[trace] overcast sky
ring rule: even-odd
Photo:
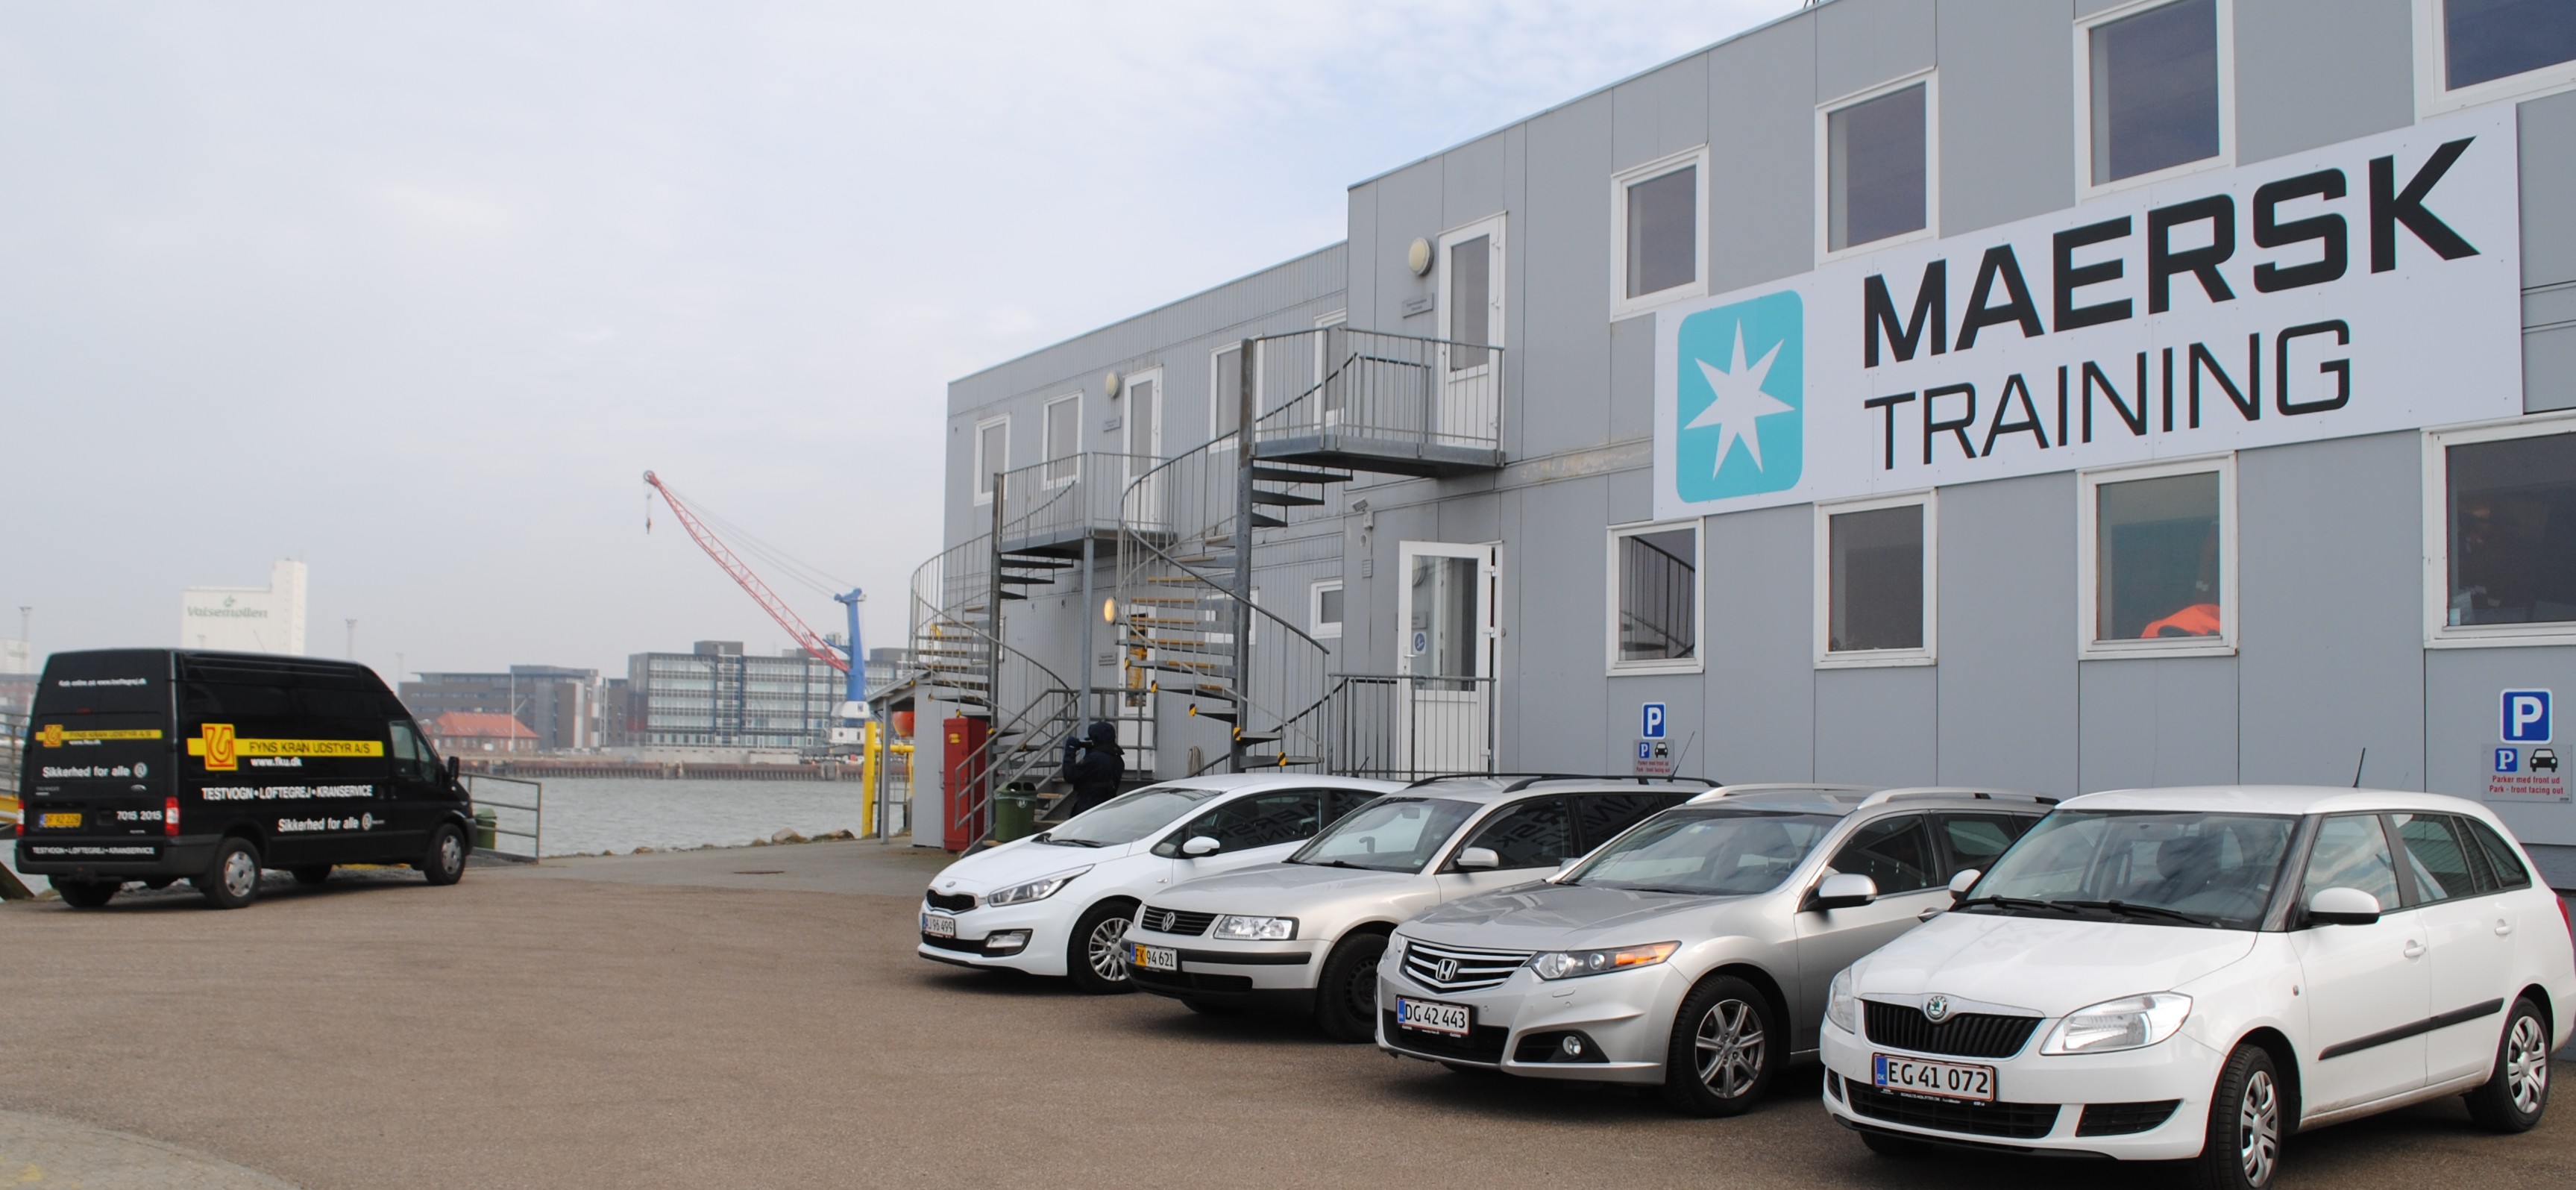
[[[353,616],[357,657],[386,672],[560,663],[624,673],[626,655],[718,637],[773,651],[788,639],[660,513],[647,536],[641,470],[817,567],[867,588],[869,644],[900,644],[909,572],[932,552],[947,380],[1342,238],[1346,186],[1783,13],[1799,0],[1628,0],[1621,3],[560,3],[353,5],[321,3],[6,4],[0,11],[0,496],[0,636],[30,604],[37,650],[176,643],[183,586],[263,584],[277,556],[311,565],[308,652],[339,657]],[[839,607],[773,575],[811,624],[837,629]]]

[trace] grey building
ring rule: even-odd
[[[942,553],[916,576],[913,646],[950,714],[993,717],[1006,755],[1111,712],[1161,775],[1209,764],[1701,773],[1728,779],[2000,784],[2049,793],[2208,782],[2360,782],[2488,799],[2567,883],[2576,880],[2576,834],[2550,692],[2575,685],[2576,229],[2576,10],[2457,0],[1831,0],[1349,187],[1346,242],[952,383]]]
[[[598,673],[594,670],[535,665],[515,665],[503,673],[421,673],[417,679],[401,682],[398,692],[405,705],[425,723],[449,712],[505,714],[517,719],[537,736],[537,748],[546,751],[586,750],[603,745]]]
[[[739,641],[699,641],[689,653],[642,653],[631,655],[622,698],[627,717],[620,736],[636,747],[798,750],[818,750],[826,745],[833,715],[844,690],[840,671],[795,649],[774,657],[746,655]]]

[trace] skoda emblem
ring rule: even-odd
[[[1950,1003],[1946,995],[1933,995],[1925,1001],[1922,1011],[1927,1021],[1937,1024],[1947,1019],[1952,1011]]]
[[[1455,980],[1458,970],[1458,964],[1456,960],[1443,958],[1439,961],[1435,970],[1436,978],[1443,983]]]

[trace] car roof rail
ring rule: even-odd
[[[2015,791],[1959,786],[1953,787],[1925,786],[1882,789],[1863,800],[1862,808],[1900,800],[1922,798],[1964,798],[1969,800],[1988,801],[1992,800],[2023,801],[2045,806],[2055,806],[2060,799],[2048,796]]]
[[[1715,788],[1694,798],[1694,802],[1731,797],[1776,792],[1845,793],[1874,794],[1886,787],[1880,786],[1806,782],[1775,782],[1765,783],[1717,784]]]
[[[1435,774],[1416,779],[1406,784],[1407,789],[1440,782],[1460,780],[1495,780],[1509,778],[1536,778],[1543,779],[1557,774],[1522,772],[1474,772],[1470,771]]]
[[[1720,782],[1708,778],[1680,776],[1561,774],[1513,774],[1522,778],[1506,786],[1504,793],[1516,792],[1538,783],[1550,781],[1576,781],[1621,784],[1636,784],[1694,782],[1709,788],[1719,787]]]

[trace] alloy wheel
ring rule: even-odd
[[[1767,1041],[1758,1016],[1748,1002],[1729,998],[1712,1006],[1698,1024],[1695,1039],[1699,1079],[1722,1098],[1733,1099],[1749,1093],[1755,1085],[1763,1066]]]
[[[2280,1141],[2278,1092],[2272,1072],[2258,1068],[2248,1077],[2240,1102],[2239,1141],[2240,1165],[2247,1184],[2258,1187],[2268,1185],[2273,1173]]]
[[[226,893],[236,899],[247,898],[255,893],[260,871],[257,861],[248,850],[235,849],[226,856],[221,878]]]
[[[1115,983],[1125,982],[1129,977],[1125,957],[1124,937],[1129,925],[1129,919],[1119,916],[1103,918],[1095,927],[1087,940],[1087,957],[1092,971],[1103,980]]]
[[[2526,1115],[2536,1114],[2541,1109],[2547,1090],[2549,1057],[2547,1042],[2538,1018],[2523,1014],[2516,1019],[2508,1039],[2505,1058],[2505,1071],[2508,1091],[2516,1108]]]

